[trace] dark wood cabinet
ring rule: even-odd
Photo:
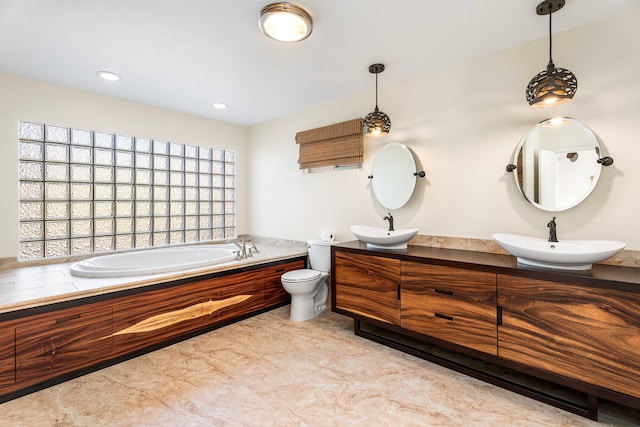
[[[462,346],[467,347],[493,355],[497,354],[496,292],[496,274],[463,269],[403,261],[401,265],[401,308],[401,327]]]
[[[411,246],[403,251],[371,250],[359,241],[333,246],[333,277],[336,283],[332,297],[333,310],[354,318],[355,334],[410,353],[589,418],[597,419],[599,397],[640,408],[640,269],[594,265],[591,272],[553,271],[519,267],[510,256]],[[564,387],[568,393],[553,393],[550,383]],[[567,400],[566,395],[584,394],[584,401]],[[540,390],[532,389],[530,383],[540,383]],[[514,378],[531,376],[520,384]]]
[[[335,256],[335,308],[343,312],[364,316],[400,326],[400,261],[380,257],[338,252]]]
[[[498,274],[499,303],[502,310],[502,324],[499,328],[499,357],[635,397],[640,399],[640,293],[589,287]]]

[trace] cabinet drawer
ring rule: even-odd
[[[464,301],[470,304],[493,306],[493,317],[495,321],[496,289],[496,274],[441,266],[420,264],[412,262],[402,262],[402,305],[420,308],[429,303],[434,304],[437,300],[447,305],[452,301]]]
[[[483,312],[473,305],[453,301],[447,305],[438,304],[438,307],[431,307],[427,306],[420,308],[402,306],[401,315],[401,326],[406,329],[421,333],[436,338],[493,355],[497,355],[497,326],[495,322],[484,320],[488,318],[495,318],[495,306],[492,312],[488,309]]]
[[[497,355],[496,275],[492,273],[480,272],[449,267],[408,262],[402,262],[401,327],[490,354]]]
[[[16,382],[27,381],[32,382],[42,380],[52,376],[82,368],[108,358],[112,350],[112,307],[106,307],[95,309],[88,307],[81,307],[63,310],[36,317],[25,325],[15,328]]]

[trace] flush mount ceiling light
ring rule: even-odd
[[[107,71],[99,71],[95,73],[103,79],[111,81],[117,81],[121,80],[121,77],[117,74],[113,72]]]
[[[529,104],[533,107],[543,107],[561,104],[568,102],[573,98],[577,89],[577,79],[571,71],[561,68],[556,68],[552,59],[552,29],[551,18],[553,13],[561,9],[565,5],[565,0],[545,0],[537,6],[536,10],[538,15],[549,15],[549,62],[547,69],[534,76],[526,88],[526,98]]]
[[[269,37],[276,40],[286,42],[295,42],[303,40],[311,34],[312,30],[312,18],[305,10],[298,6],[287,2],[271,3],[261,9],[259,21],[259,26],[262,32]]]
[[[212,105],[214,108],[219,109],[225,109],[229,106],[225,103],[221,102],[213,102]]]
[[[374,64],[369,67],[369,72],[376,75],[376,102],[374,111],[366,115],[363,122],[363,131],[366,136],[382,136],[388,134],[390,130],[391,124],[389,116],[383,112],[379,111],[378,104],[378,74],[385,70],[384,64]]]

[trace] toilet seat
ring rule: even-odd
[[[321,272],[315,270],[309,269],[300,269],[287,272],[281,276],[281,280],[291,283],[313,281],[319,279],[321,276]]]

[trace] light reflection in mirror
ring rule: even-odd
[[[517,146],[514,156],[515,171],[514,176],[517,186],[527,201],[537,208],[548,211],[562,211],[572,208],[584,200],[596,186],[602,167],[598,161],[600,154],[598,139],[591,129],[579,121],[568,117],[547,119],[537,124],[528,131]]]

